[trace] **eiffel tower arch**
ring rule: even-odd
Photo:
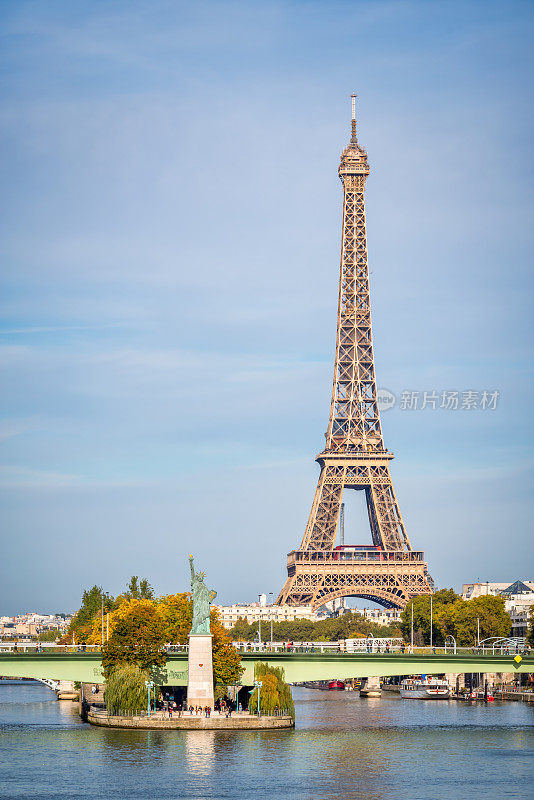
[[[277,599],[276,604],[311,605],[314,610],[330,600],[353,596],[369,599],[389,608],[403,608],[412,596],[432,593],[432,584],[423,553],[412,549],[398,505],[389,469],[393,454],[384,447],[377,396],[372,337],[365,209],[365,181],[370,172],[366,152],[357,139],[355,108],[356,95],[352,95],[352,128],[350,142],[341,155],[339,175],[343,185],[343,217],[336,345],[332,396],[325,448],[316,459],[320,466],[320,475],[306,529],[299,549],[288,554],[288,576]],[[372,545],[335,545],[344,489],[365,491]]]

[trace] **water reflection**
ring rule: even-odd
[[[185,762],[189,772],[194,776],[200,776],[204,777],[210,775],[214,768],[215,764],[215,731],[185,731]]]

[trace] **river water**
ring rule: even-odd
[[[161,800],[172,798],[229,798],[285,800],[466,800],[534,797],[534,708],[522,703],[469,704],[452,701],[403,700],[390,693],[379,699],[360,699],[357,693],[294,689],[297,718],[296,729],[276,732],[122,731],[94,728],[79,721],[76,703],[58,702],[51,691],[40,684],[0,682],[0,797],[56,800],[133,798]]]

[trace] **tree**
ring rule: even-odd
[[[61,638],[62,633],[61,629],[57,628],[50,628],[46,630],[39,633],[37,637],[37,641],[44,642],[55,642]]]
[[[416,639],[420,639],[421,643],[430,644],[430,595],[420,595],[411,599],[401,614],[400,629],[405,640],[409,641],[411,637],[412,619],[412,607],[413,609],[413,628]],[[444,644],[444,636],[451,631],[444,631],[439,622],[443,609],[455,603],[459,598],[452,588],[439,590],[432,595],[432,638],[433,644],[440,645]]]
[[[110,670],[107,677],[104,698],[107,710],[113,715],[117,715],[126,712],[132,713],[139,712],[147,708],[148,694],[145,682],[149,680],[150,674],[148,670],[143,670],[134,664],[124,664]]]
[[[245,669],[241,665],[241,657],[239,651],[229,643],[227,644],[221,644],[216,648],[214,645],[213,652],[213,670],[214,684],[226,687],[238,683]]]
[[[471,646],[477,642],[478,632],[480,635],[480,641],[490,637],[504,637],[509,635],[512,626],[511,619],[506,611],[504,598],[500,596],[485,595],[466,601],[460,598],[442,610],[438,621],[443,635],[452,634],[455,638],[458,645]]]
[[[239,617],[231,630],[231,636],[233,640],[241,642],[250,641],[254,635],[253,626],[249,624],[245,618]]]
[[[67,632],[63,638],[63,641],[72,641],[73,635],[76,642],[84,642],[88,641],[93,627],[93,621],[96,615],[100,615],[103,595],[103,589],[99,586],[95,585],[90,589],[83,591],[82,599],[82,603],[79,610],[72,619]]]
[[[507,636],[511,628],[511,620],[505,609],[504,599],[499,596],[484,596],[465,601],[451,589],[437,591],[432,597],[433,615],[433,644],[442,645],[448,635],[452,635],[460,646],[471,646],[477,641],[477,626],[480,625],[480,640],[494,636]],[[430,641],[430,596],[422,595],[412,599],[401,614],[401,630],[405,640],[409,640],[411,633],[411,612],[412,606],[416,644],[420,634],[422,644],[428,645]]]
[[[273,667],[263,662],[256,662],[254,670],[255,681],[261,681],[262,685],[259,691],[259,704],[261,713],[272,714],[276,710],[286,710],[294,720],[295,712],[290,686],[285,681],[285,675],[283,667]],[[249,700],[249,713],[258,713],[258,688],[255,688]]]
[[[189,634],[191,630],[193,614],[191,594],[186,592],[165,596],[160,599],[161,611],[164,622],[166,634],[166,641],[172,644],[187,644]]]
[[[154,600],[154,592],[153,588],[146,579],[139,580],[138,576],[134,575],[131,578],[124,596],[129,600],[134,599],[139,599]]]
[[[165,666],[166,660],[166,654],[164,646],[166,640],[164,623],[158,604],[153,601],[133,599],[121,605],[115,614],[112,631],[109,640],[103,647],[102,660],[103,671],[107,678],[113,668],[125,664],[135,664],[142,670]]]
[[[339,617],[328,618],[314,622],[302,619],[273,623],[273,637],[275,641],[337,641],[341,639],[365,637],[370,633],[377,637],[392,636],[401,636],[400,631],[396,625],[383,626],[365,619],[358,614],[347,613]],[[248,624],[244,618],[239,618],[230,632],[231,639],[238,641],[252,641],[257,638],[258,630],[258,623]],[[270,624],[261,624],[262,641],[270,641]]]

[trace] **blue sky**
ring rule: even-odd
[[[377,383],[391,391],[500,391],[497,410],[389,410],[382,415],[386,445],[397,454],[391,470],[413,548],[424,549],[437,584],[459,587],[463,581],[534,579],[530,501],[532,494],[532,46],[534,7],[527,3],[465,2],[2,2],[2,278],[0,345],[3,385],[0,425],[0,474],[3,541],[0,563],[0,614],[31,608],[49,611],[76,609],[82,588],[97,583],[116,594],[133,573],[148,577],[160,593],[187,589],[187,554],[192,550],[223,602],[252,601],[260,591],[277,593],[285,576],[285,556],[300,543],[315,488],[330,399],[337,296],[341,195],[336,166],[349,135],[350,91],[358,91],[359,140],[367,147],[371,169],[366,192]],[[347,541],[370,541],[359,493],[347,498]]]

